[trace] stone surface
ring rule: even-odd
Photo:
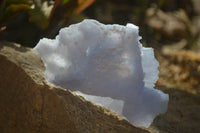
[[[192,93],[196,88],[185,90],[182,88],[170,89],[163,87],[156,87],[168,94],[169,94],[170,98],[168,110],[165,114],[158,116],[147,130],[147,131],[132,126],[131,124],[102,107],[96,106],[75,95],[69,91],[54,87],[46,83],[44,79],[44,67],[42,64],[40,59],[33,53],[31,49],[18,46],[20,45],[0,42],[0,113],[0,132],[3,133],[25,133],[29,132],[36,133],[44,132],[53,133],[59,132],[60,133],[103,133],[107,132],[116,133],[161,133],[199,133],[200,131],[199,125],[200,121],[200,97],[199,93]],[[169,58],[162,59],[158,58],[161,65],[160,68],[161,74],[167,67],[161,63],[164,62]],[[167,75],[160,75],[161,78]]]
[[[195,94],[188,92],[190,91],[183,90],[183,88],[171,88],[171,89],[164,87],[159,86],[158,88],[164,91],[165,93],[169,94],[170,98],[168,109],[168,112],[167,110],[166,114],[158,116],[151,125],[148,129],[151,133],[199,133],[200,131],[199,122],[200,124],[200,113],[199,115],[200,109],[200,94]]]
[[[200,1],[198,0],[192,0],[193,6],[194,7],[193,10],[195,11],[196,15],[200,15]]]
[[[0,109],[0,133],[19,132],[21,133],[26,132],[57,132],[62,133],[66,132],[75,133],[105,133],[103,132],[115,133],[119,132],[120,133],[124,132],[137,133],[149,133],[146,130],[134,127],[127,121],[106,109],[86,101],[82,98],[67,90],[62,89],[49,84],[44,80],[44,67],[41,61],[34,53],[31,49],[22,47],[19,45],[9,43],[1,42],[0,45]]]
[[[146,12],[146,23],[156,31],[163,35],[164,37],[177,40],[177,39],[186,38],[189,32],[188,30],[188,26],[189,20],[185,12],[182,10],[177,11],[175,15],[175,12],[174,14],[166,13],[159,9],[149,8]]]
[[[188,91],[194,94],[200,94],[200,69],[200,54],[197,52],[190,51],[184,50],[171,50],[171,48],[165,47],[164,47],[162,51],[162,56],[159,56],[158,59],[160,62],[160,77],[157,83],[157,84],[162,85],[164,85],[170,87],[178,87]],[[194,88],[196,89],[191,89]]]

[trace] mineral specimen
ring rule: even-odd
[[[158,72],[157,68],[159,64],[154,57],[154,53],[152,48],[144,48],[139,41],[141,38],[138,34],[139,31],[137,26],[130,24],[123,26],[115,24],[111,25],[104,25],[95,20],[86,19],[83,22],[61,29],[55,40],[47,39],[45,38],[40,40],[40,41],[34,49],[37,55],[41,57],[46,67],[45,76],[47,81],[48,81],[64,88],[69,89],[84,97],[88,100],[102,106],[106,107],[123,116],[135,126],[139,126],[148,127],[158,114],[166,112],[169,98],[167,94],[153,88],[158,76]]]

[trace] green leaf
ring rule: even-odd
[[[49,5],[48,5],[47,1],[46,1],[42,3],[41,0],[36,0],[34,1],[34,5],[35,7],[31,10],[29,12],[30,18],[29,16],[29,21],[33,23],[41,29],[43,30],[47,28],[48,28],[49,24],[49,20],[50,14],[51,11],[53,6]]]
[[[31,4],[32,2],[32,0],[3,0],[7,2],[7,4]]]
[[[68,3],[70,0],[62,0],[62,3],[63,5]]]
[[[69,20],[74,17],[74,16],[78,14],[93,3],[96,0],[55,0],[54,6],[51,13],[51,25],[55,25],[56,22],[61,22],[62,27],[63,26],[69,23]],[[62,3],[64,2],[65,4],[63,5]]]
[[[12,18],[24,11],[29,11],[31,9],[29,5],[23,4],[16,4],[18,5],[13,4],[9,6],[8,6],[5,11],[4,16],[5,19],[7,20]]]
[[[2,22],[2,21],[4,14],[4,13],[6,6],[6,1],[5,0],[1,2],[0,5],[0,27]]]
[[[74,13],[77,14],[78,14],[92,4],[95,0],[78,0],[78,6],[75,10]]]
[[[48,20],[48,19],[44,14],[39,8],[35,8],[37,9],[31,10],[29,12],[29,16],[30,14],[29,21],[35,24],[40,28],[42,29],[46,29],[47,28],[49,23]]]

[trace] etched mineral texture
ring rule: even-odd
[[[104,25],[95,20],[86,19],[80,23],[61,29],[55,40],[42,38],[34,49],[37,55],[41,57],[46,67],[45,76],[46,80],[57,85],[72,91],[76,91],[77,95],[81,95],[87,100],[99,105],[106,107],[124,117],[135,126],[148,127],[158,114],[166,112],[169,98],[167,94],[165,94],[159,90],[154,89],[154,83],[157,81],[159,72],[157,68],[159,65],[157,61],[154,57],[154,53],[152,48],[144,48],[139,41],[141,38],[138,34],[139,28],[132,24],[128,24],[125,26],[115,24],[111,25]]]

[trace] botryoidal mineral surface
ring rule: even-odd
[[[56,85],[76,92],[76,94],[82,96],[87,100],[92,102],[98,105],[103,106],[122,116],[134,125],[142,127],[148,127],[156,116],[161,113],[165,113],[167,109],[168,105],[169,96],[161,91],[153,88],[158,78],[158,68],[159,64],[155,58],[153,48],[144,48],[140,42],[141,37],[138,35],[139,29],[138,27],[130,23],[125,26],[116,24],[110,25],[105,25],[95,20],[87,19],[79,23],[62,29],[61,30],[54,40],[45,38],[40,40],[34,50],[42,60],[46,67],[45,76],[46,80]]]

